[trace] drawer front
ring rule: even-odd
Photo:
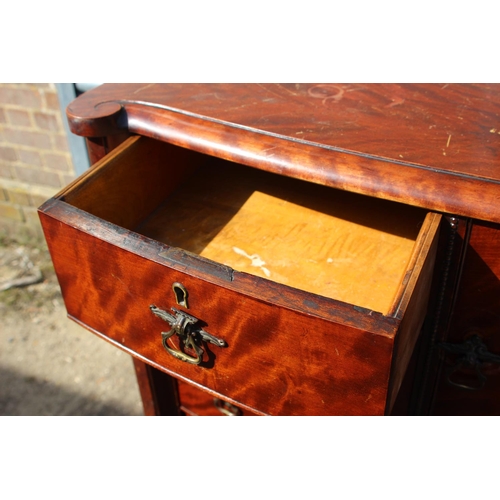
[[[111,153],[109,157],[40,209],[40,217],[70,317],[143,361],[180,379],[190,381],[240,408],[260,414],[280,415],[381,415],[388,411],[396,396],[425,314],[431,278],[439,216],[431,214],[425,218],[407,267],[401,270],[403,278],[387,315],[348,303],[307,292],[241,272],[132,231],[160,206],[165,196],[187,180],[196,169],[199,157],[184,151],[135,138]],[[192,329],[197,332],[197,344],[184,349],[180,343]],[[147,155],[149,172],[146,176],[138,166]],[[170,170],[163,164],[173,157],[176,169]],[[210,335],[220,341],[209,343]]]
[[[265,414],[283,415],[384,414],[394,339],[388,334],[378,334],[313,316],[257,299],[177,270],[122,248],[73,227],[67,216],[65,222],[42,215],[47,238],[69,316],[88,328],[150,364],[175,376],[193,381],[249,409]],[[202,365],[192,365],[175,358],[163,348],[161,332],[169,331],[170,326],[151,312],[151,304],[168,312],[172,306],[182,309],[176,302],[172,287],[173,283],[180,283],[189,291],[189,309],[185,311],[200,320],[205,331],[227,342],[226,348],[208,345]],[[162,253],[152,242],[139,238],[130,247],[136,250],[148,248],[155,254]],[[89,232],[95,232],[89,219],[84,225]]]
[[[178,381],[178,391],[180,402],[180,408],[187,416],[256,416],[256,413],[246,410],[226,401],[216,397],[185,382]]]

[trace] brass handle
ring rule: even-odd
[[[218,398],[214,398],[214,406],[223,414],[227,416],[241,416],[242,413],[240,409],[234,405]]]
[[[153,314],[167,322],[172,326],[171,330],[167,332],[161,332],[163,347],[172,355],[176,358],[187,363],[199,365],[202,360],[204,351],[200,345],[203,341],[208,342],[220,347],[226,347],[225,341],[212,335],[200,328],[196,328],[196,324],[199,320],[191,315],[173,308],[171,308],[175,315],[160,309],[154,305],[149,306]],[[168,340],[175,334],[179,336],[182,341],[178,343],[181,347],[188,348],[194,351],[195,356],[192,356],[168,344]]]
[[[437,345],[446,352],[456,356],[454,364],[447,369],[447,380],[450,384],[463,389],[474,390],[480,390],[485,386],[487,379],[486,375],[481,370],[482,365],[490,363],[500,364],[500,356],[490,352],[479,334],[474,329],[470,335],[466,338],[462,344],[441,343]],[[472,383],[466,383],[457,378],[462,368],[474,369],[476,380]]]

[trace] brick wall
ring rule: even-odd
[[[76,177],[63,123],[55,84],[0,84],[0,229],[19,230],[26,230],[41,234],[36,208]]]

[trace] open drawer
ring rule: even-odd
[[[144,137],[132,137],[42,207],[39,212],[69,316],[76,321],[140,359],[227,402],[257,414],[284,415],[346,415],[383,414],[391,411],[426,313],[441,216],[420,209],[332,189],[240,165]]]

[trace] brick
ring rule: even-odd
[[[65,186],[66,186],[72,182],[76,178],[76,174],[66,174],[62,175],[62,185]]]
[[[51,144],[50,137],[47,133],[35,132],[4,127],[2,134],[0,136],[5,142],[10,143],[18,144],[41,149],[51,149]]]
[[[23,89],[14,87],[0,86],[0,104],[5,104],[21,106],[24,108],[40,109],[42,105],[42,100],[40,92],[35,88],[30,89],[30,88]]]
[[[41,167],[43,166],[43,162],[40,154],[36,151],[24,149],[19,149],[18,152],[19,160],[23,163],[28,165]]]
[[[20,208],[14,206],[8,203],[0,202],[0,216],[9,219],[19,221],[24,221],[23,213]]]
[[[28,127],[32,126],[30,115],[27,111],[15,109],[7,109],[6,112],[9,121],[12,125],[19,126]]]
[[[61,171],[66,173],[71,171],[70,163],[69,163],[67,158],[65,154],[51,153],[45,153],[44,158],[46,167],[52,169]]]
[[[59,131],[60,127],[56,115],[42,112],[35,112],[34,115],[36,125],[40,128],[44,130],[55,131]]]
[[[61,183],[58,174],[38,169],[26,167],[15,167],[15,171],[16,175],[19,180],[33,184],[56,187],[61,187]]]
[[[58,97],[56,92],[47,92],[46,91],[45,96],[46,109],[57,111],[61,110],[60,109]]]
[[[0,177],[8,179],[12,179],[13,175],[12,174],[11,169],[8,165],[1,162],[0,163]]]
[[[40,228],[40,233],[41,231],[41,227],[40,220],[38,215],[37,208],[29,207],[22,207],[22,212],[23,212],[26,223],[31,226],[36,228]]]
[[[1,147],[0,145],[0,160],[9,161],[13,162],[18,160],[17,156],[16,151],[14,148],[8,147]]]
[[[58,135],[53,135],[54,145],[55,149],[62,152],[69,152],[68,140],[66,136],[66,134],[62,134]]]
[[[50,187],[30,184],[23,182],[19,182],[18,179],[13,180],[3,179],[0,178],[0,201],[8,201],[12,204],[34,207],[36,208],[55,195],[59,191],[60,187]],[[2,192],[4,196],[2,198]]]
[[[40,206],[52,196],[43,195],[39,194],[30,193],[30,204],[31,206],[36,208]]]
[[[24,190],[18,189],[14,189],[5,189],[9,201],[14,204],[28,206],[30,205],[30,198],[28,192]]]

